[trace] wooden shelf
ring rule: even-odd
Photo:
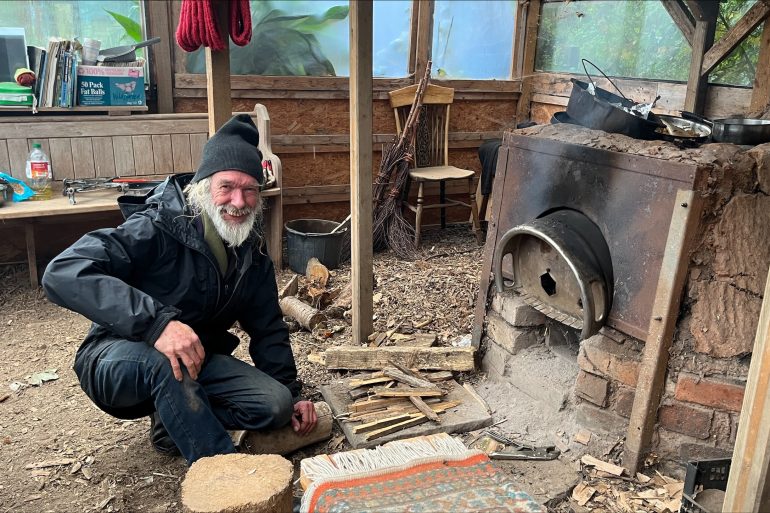
[[[77,106],[69,108],[57,107],[39,107],[37,112],[98,112],[115,113],[128,114],[132,112],[146,112],[149,108],[145,105],[141,106]],[[0,112],[32,112],[32,107],[0,106]]]

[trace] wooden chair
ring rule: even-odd
[[[483,242],[475,196],[474,179],[474,171],[462,169],[449,165],[448,158],[448,140],[450,105],[453,101],[454,89],[429,84],[424,94],[421,114],[417,124],[417,130],[414,167],[409,171],[409,181],[406,192],[406,206],[415,213],[415,242],[418,247],[421,241],[421,223],[424,209],[441,208],[441,227],[446,228],[446,207],[465,207],[471,210],[472,225],[478,244]],[[394,109],[397,131],[399,136],[407,119],[418,85],[412,85],[389,93],[391,107]],[[446,181],[465,180],[468,185],[469,203],[446,198]],[[425,205],[425,185],[429,182],[439,182],[439,202]],[[411,182],[418,183],[417,205],[413,205],[408,202],[408,195]]]

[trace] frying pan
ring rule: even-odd
[[[682,117],[657,114],[657,118],[666,126],[655,130],[660,139],[675,143],[676,145],[684,147],[694,147],[707,142],[712,133],[711,125],[704,122],[688,119]]]
[[[105,49],[100,51],[96,61],[100,62],[128,62],[136,60],[135,49],[142,48],[160,42],[161,38],[159,37],[155,37],[148,40],[131,45],[121,46]]]
[[[712,130],[711,139],[715,142],[722,142],[731,143],[739,145],[755,145],[770,142],[770,120],[746,118],[734,118],[710,120],[691,112],[682,111],[682,116],[687,119],[692,119],[712,126]]]

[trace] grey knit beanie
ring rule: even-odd
[[[239,114],[234,116],[217,131],[206,143],[204,147],[200,164],[191,182],[197,182],[220,171],[229,170],[235,170],[243,172],[255,178],[260,185],[265,183],[262,168],[262,155],[258,148],[259,138],[258,131],[251,117],[247,114]]]

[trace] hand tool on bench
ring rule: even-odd
[[[557,459],[561,452],[554,446],[536,446],[520,442],[514,441],[495,431],[485,431],[484,434],[501,443],[512,447],[496,451],[489,454],[490,459],[509,460],[538,460],[540,461]]]

